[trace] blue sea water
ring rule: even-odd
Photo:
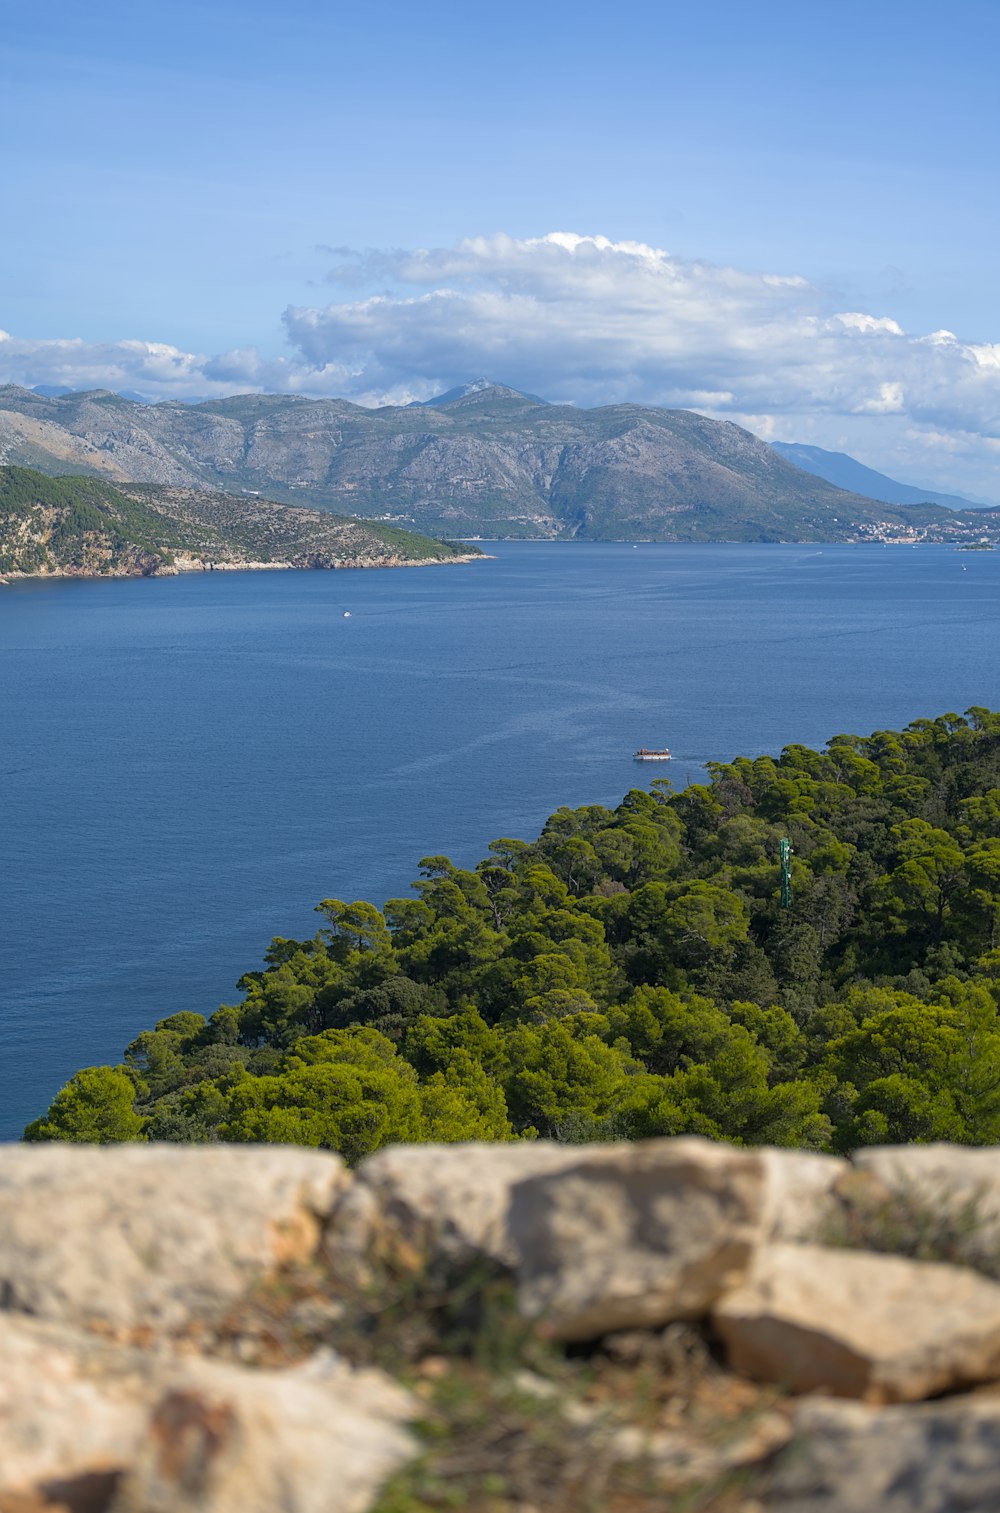
[[[1000,553],[958,553],[946,548],[498,543],[484,563],[402,571],[232,573],[149,580],[21,582],[0,590],[0,1038],[0,1137],[14,1138],[76,1068],[118,1059],[133,1034],[181,1008],[211,1013],[259,961],[272,935],[311,935],[321,897],[383,899],[405,893],[423,855],[444,853],[472,865],[497,835],[532,837],[559,804],[609,803],[666,771],[678,784],[699,779],[704,761],[823,742],[833,733],[898,727],[916,717],[1000,702]],[[636,766],[630,753],[640,744],[672,746],[672,768]]]

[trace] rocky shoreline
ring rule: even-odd
[[[841,1158],[680,1138],[591,1147],[537,1143],[387,1148],[350,1172],[335,1155],[293,1147],[20,1145],[0,1148],[0,1502],[2,1513],[380,1513],[460,1506],[482,1512],[533,1507],[565,1513],[587,1505],[572,1488],[604,1479],[608,1506],[655,1512],[678,1492],[719,1513],[982,1513],[1000,1506],[1000,1164],[997,1151],[945,1146],[884,1147]],[[501,1454],[488,1430],[496,1414],[508,1425]]]
[[[439,558],[433,557],[414,559],[392,557],[384,559],[367,558],[321,562],[229,560],[210,560],[177,555],[172,563],[150,565],[146,568],[138,567],[131,570],[112,570],[105,572],[76,571],[71,569],[51,570],[32,573],[10,572],[0,576],[0,587],[21,580],[132,578],[167,577],[198,573],[249,571],[327,571],[361,569],[432,567],[492,560],[489,554],[478,552]]]

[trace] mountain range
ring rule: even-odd
[[[12,386],[0,388],[0,461],[31,466],[49,474],[90,473],[119,484],[142,482],[298,503],[453,537],[789,541],[855,540],[888,532],[957,533],[993,530],[999,517],[975,510],[975,523],[936,505],[888,505],[804,471],[742,427],[687,411],[622,404],[590,409],[552,404],[502,385],[479,379],[432,404],[365,408],[344,400],[282,395],[245,395],[193,404],[170,401],[144,405],[105,390],[51,396]]]

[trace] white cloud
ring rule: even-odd
[[[510,383],[584,404],[622,399],[750,413],[801,415],[905,414],[922,425],[945,420],[988,435],[1000,434],[1000,347],[960,343],[950,332],[911,337],[889,315],[827,309],[824,294],[799,276],[758,273],[679,259],[646,244],[556,233],[523,241],[503,235],[467,239],[453,248],[363,254],[348,267],[354,288],[366,281],[383,286],[365,297],[285,311],[290,339],[307,365],[333,362],[355,367],[357,389],[453,382],[475,372],[490,371]]]
[[[93,343],[74,338],[41,340],[20,339],[0,329],[0,381],[30,387],[43,384],[77,388],[137,389],[162,398],[204,390],[206,358],[163,343],[132,340]]]
[[[852,330],[868,333],[881,331],[900,336],[904,335],[902,328],[894,320],[884,317],[880,318],[858,312],[844,312],[835,316],[834,320],[842,325],[845,330]]]
[[[0,330],[0,382],[32,385],[37,383],[65,384],[76,389],[150,389],[157,393],[188,392],[201,381],[205,359],[161,342],[84,342],[76,337],[56,340],[26,340]]]
[[[879,383],[877,395],[861,400],[856,407],[856,414],[902,414],[906,409],[904,388],[900,382],[886,382]]]
[[[481,373],[554,400],[588,405],[624,401],[691,407],[740,421],[765,434],[851,449],[864,440],[864,460],[946,487],[973,486],[989,494],[1000,429],[1000,345],[965,343],[948,331],[911,335],[884,312],[836,311],[822,291],[800,276],[747,271],[679,258],[643,243],[559,231],[539,238],[473,237],[453,247],[353,253],[339,248],[329,277],[343,297],[326,305],[288,308],[283,316],[291,352],[283,359],[265,360],[251,347],[209,357],[150,342],[29,342],[0,336],[0,376],[10,381],[138,389],[155,397],[216,394],[251,389],[343,395],[368,404],[420,399]]]

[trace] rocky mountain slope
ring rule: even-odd
[[[0,575],[147,576],[197,568],[390,566],[466,559],[469,551],[391,526],[347,519],[322,511],[199,489],[151,485],[114,486],[97,477],[50,477],[30,468],[0,466]]]
[[[479,382],[436,404],[366,409],[343,400],[247,395],[189,405],[173,401],[146,406],[106,391],[49,396],[9,386],[0,389],[0,459],[53,473],[85,472],[111,480],[243,492],[376,518],[450,536],[521,536],[608,539],[823,541],[861,539],[880,523],[921,530],[961,530],[963,518],[932,506],[903,510],[842,490],[790,464],[746,429],[691,413],[624,404],[589,410],[548,404],[500,385]],[[977,511],[979,531],[996,525]]]
[[[997,1152],[944,1145],[873,1147],[848,1160],[781,1149],[748,1150],[695,1137],[628,1144],[570,1145],[542,1141],[386,1148],[352,1171],[332,1152],[279,1146],[0,1146],[0,1506],[4,1513],[520,1513],[663,1513],[666,1509],[724,1513],[990,1513],[1000,1504],[1000,1289],[997,1280]]]

